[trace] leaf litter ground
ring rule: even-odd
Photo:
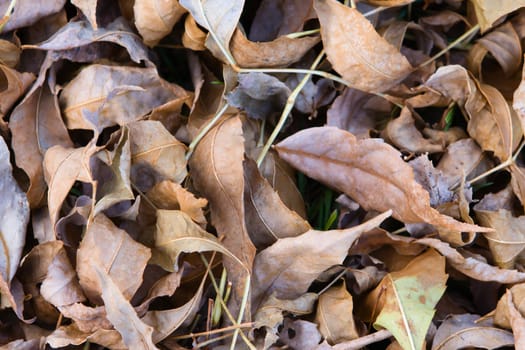
[[[525,1],[494,2],[483,0],[370,0],[364,1],[224,0],[47,1],[11,0],[0,5],[2,35],[0,39],[0,130],[1,212],[0,289],[2,305],[0,346],[7,349],[75,348],[90,349],[394,349],[523,348],[525,341],[525,198],[523,45],[525,34]]]

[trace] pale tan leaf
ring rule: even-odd
[[[513,301],[508,299],[506,295],[503,295],[498,302],[498,303],[494,312],[494,322],[497,326],[508,329],[512,329],[511,318],[512,318],[510,308],[512,307],[509,302],[512,302],[514,308],[521,314],[525,313],[525,283],[521,283],[513,286],[506,292],[511,292]]]
[[[134,199],[134,195],[131,186],[130,176],[131,166],[131,156],[129,136],[129,132],[127,128],[123,128],[118,142],[112,152],[105,150],[99,151],[95,156],[102,160],[109,168],[111,174],[109,179],[105,178],[97,178],[96,180],[100,187],[97,186],[97,195],[99,198],[95,205],[93,213],[94,216],[103,211],[120,202]]]
[[[483,156],[482,151],[473,139],[468,138],[457,141],[449,145],[442,156],[436,168],[442,172],[446,178],[450,188],[453,188],[459,185],[463,177],[468,179],[472,177],[472,173],[482,160]]]
[[[155,46],[160,40],[171,32],[175,24],[182,16],[187,11],[179,4],[178,0],[136,0],[133,7],[135,21],[135,25],[138,31],[144,39],[144,43],[149,46]]]
[[[184,23],[184,32],[182,38],[182,42],[185,47],[195,51],[203,51],[206,49],[205,44],[207,34],[199,28],[199,27],[192,16],[187,16]]]
[[[105,270],[127,300],[131,299],[142,282],[142,274],[151,255],[150,249],[135,241],[124,231],[115,226],[109,219],[102,214],[98,214],[88,228],[84,236],[77,253],[77,270],[81,285],[89,299],[95,301],[100,301],[100,294],[102,290],[94,266],[97,265]]]
[[[222,52],[217,48],[217,43],[229,52],[229,44],[234,31],[239,21],[244,4],[244,0],[233,0],[226,3],[220,0],[181,0],[180,4],[189,11],[197,23],[213,34],[208,36],[206,45],[216,57],[224,59]],[[214,42],[218,39],[218,43]]]
[[[499,329],[487,322],[481,321],[479,315],[467,314],[462,314],[448,316],[439,327],[434,337],[432,345],[432,350],[454,350],[472,347],[487,349],[494,349],[506,346],[512,346],[514,343],[514,339],[511,333],[505,330]]]
[[[358,338],[359,334],[353,316],[353,302],[352,295],[347,291],[345,282],[339,286],[332,287],[320,295],[315,319],[321,333],[329,343],[334,344]]]
[[[165,180],[155,185],[151,190],[147,191],[147,196],[155,205],[158,209],[175,210],[179,210],[186,214],[195,222],[204,228],[207,222],[203,210],[206,206],[208,202],[205,198],[196,198],[194,194],[187,190],[179,184],[168,180]]]
[[[322,41],[328,57],[334,68],[343,78],[349,82],[351,87],[368,92],[380,92],[385,91],[395,86],[412,72],[413,68],[405,57],[393,46],[379,36],[369,21],[355,9],[347,7],[334,0],[315,0],[314,5],[320,21]]]
[[[267,247],[280,238],[293,237],[301,234],[307,231],[311,228],[307,221],[286,207],[277,194],[270,185],[260,174],[254,161],[247,158],[244,162],[244,171],[245,191],[244,196],[246,225],[251,239],[257,248],[261,249]]]
[[[414,179],[413,169],[401,159],[401,153],[391,146],[376,139],[357,140],[351,133],[332,127],[319,127],[303,130],[289,137],[278,144],[276,148],[280,156],[302,172],[311,177],[343,192],[359,203],[366,210],[373,209],[379,211],[392,210],[394,218],[407,223],[427,223],[440,227],[469,232],[482,231],[492,231],[490,229],[457,221],[450,217],[441,214],[431,207],[429,201],[429,194]]]
[[[265,42],[255,42],[248,40],[241,30],[237,28],[233,35],[230,45],[230,49],[234,58],[239,66],[247,68],[281,67],[285,67],[300,60],[304,55],[308,51],[319,42],[320,38],[318,37],[288,38],[284,36],[279,37],[271,41]]]
[[[496,2],[489,0],[472,0],[474,7],[475,13],[482,31],[483,32],[491,28],[492,24],[498,20],[499,18],[512,12],[516,10],[521,7],[525,6],[525,1],[521,0],[503,0]]]
[[[224,259],[224,263],[233,285],[233,302],[239,305],[244,291],[247,275],[251,269],[255,253],[255,248],[249,237],[245,224],[243,163],[244,153],[244,139],[242,135],[242,125],[239,117],[235,116],[224,120],[211,130],[200,142],[190,160],[190,168],[193,173],[193,178],[196,189],[206,196],[210,204],[211,220],[217,231],[223,245],[227,249],[241,261],[245,267],[240,266],[237,262],[229,258]]]
[[[322,337],[317,328],[317,324],[300,319],[294,320],[287,318],[284,321],[282,330],[280,332],[279,340],[292,349],[311,349],[319,343]]]
[[[87,306],[82,303],[73,303],[75,304],[60,306],[58,308],[63,316],[72,319],[78,330],[87,333],[92,333],[99,329],[111,329],[112,327],[111,323],[107,318],[106,310],[104,306],[99,306],[93,307]]]
[[[100,328],[93,332],[84,332],[78,329],[75,323],[67,326],[62,326],[56,329],[53,333],[46,337],[46,343],[50,345],[51,347],[56,348],[66,347],[70,345],[80,345],[88,341],[91,343],[98,344],[113,350],[125,350],[129,349],[123,342],[121,335],[118,331],[111,329],[109,330]]]
[[[223,245],[216,237],[202,229],[202,228],[192,221],[190,217],[181,211],[175,210],[157,210],[157,222],[154,236],[152,261],[158,264],[168,271],[179,271],[178,258],[181,253],[185,252],[189,253],[194,252],[215,251],[223,253],[226,257],[233,258],[234,263],[242,267],[242,263],[229,251]]]
[[[506,294],[507,302],[509,306],[509,315],[515,342],[515,349],[521,349],[525,347],[525,319],[522,315],[516,308],[515,304],[512,299],[513,299],[513,295],[511,291],[507,290]]]
[[[171,100],[186,94],[183,89],[160,78],[155,68],[143,68],[110,66],[94,64],[81,70],[79,74],[65,86],[60,95],[60,101],[64,108],[64,118],[69,129],[90,129],[100,132],[106,127],[117,125],[125,125],[131,122],[138,120],[153,109]]]
[[[523,130],[525,130],[525,73],[522,72],[522,78],[520,83],[518,87],[515,91],[513,95],[513,102],[512,107],[516,112],[520,121]],[[525,66],[523,69],[525,70]]]
[[[57,96],[46,81],[40,88],[33,88],[27,96],[16,107],[11,114],[9,125],[12,136],[12,144],[17,166],[23,169],[29,177],[30,184],[27,194],[31,208],[39,207],[45,200],[46,183],[44,177],[43,163],[45,153],[51,146],[60,145],[67,148],[73,146],[61,117]]]
[[[107,313],[107,317],[111,322],[115,328],[121,335],[124,343],[130,348],[139,350],[142,349],[146,350],[157,349],[152,339],[153,332],[153,328],[149,326],[139,319],[135,311],[127,299],[122,293],[120,288],[113,282],[111,277],[106,272],[105,268],[98,266],[95,262],[94,267],[95,271],[98,276],[102,292],[102,297]]]
[[[253,304],[257,306],[272,294],[281,299],[294,299],[305,293],[310,285],[322,271],[342,262],[348,253],[348,249],[361,234],[374,228],[392,214],[390,210],[358,226],[343,230],[322,231],[310,230],[298,236],[280,239],[272,245],[259,253],[256,257],[254,263],[254,275],[252,287]]]
[[[35,78],[33,74],[25,72],[21,73],[3,64],[0,64],[0,98],[0,118],[3,119],[14,104],[25,92],[29,87]]]
[[[366,2],[372,5],[386,7],[390,7],[406,5],[411,3],[415,1],[413,0],[366,0]]]
[[[44,174],[48,187],[48,204],[52,227],[54,228],[59,217],[59,213],[63,202],[76,180],[87,182],[92,182],[89,164],[89,157],[95,151],[95,147],[91,143],[88,146],[79,148],[66,148],[60,145],[54,146],[46,151],[43,164],[44,170]]]
[[[88,20],[94,30],[98,30],[97,20],[96,16],[98,1],[96,0],[95,1],[89,0],[72,0],[71,3],[81,10],[81,11]]]
[[[132,165],[131,170],[131,178],[134,184],[142,191],[146,191],[156,184],[164,180],[169,180],[177,183],[181,183],[187,175],[187,162],[185,158],[186,146],[179,141],[158,121],[140,121],[131,123],[128,126],[130,134],[130,144]]]

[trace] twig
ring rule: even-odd
[[[258,167],[260,167],[267,153],[280,132],[284,126],[287,119],[292,109],[299,94],[310,78],[311,78],[312,74],[311,72],[316,68],[321,61],[324,55],[324,50],[322,50],[314,61],[311,66],[311,70],[307,70],[308,72],[299,83],[289,96],[280,118],[272,133],[267,141],[258,157],[257,162]]]
[[[206,125],[192,141],[188,147],[188,150],[185,157],[188,161],[191,156],[194,150],[200,141],[218,121],[226,111],[229,106],[227,102],[225,104],[210,121]]]
[[[203,336],[211,335],[234,330],[238,328],[248,328],[253,327],[254,323],[252,322],[246,322],[248,323],[237,324],[239,325],[234,325],[222,328],[203,332],[186,334],[187,335],[176,336],[169,339],[178,340],[196,338],[196,337]]]
[[[419,65],[418,68],[419,68],[426,65],[431,63],[436,60],[443,55],[459,44],[467,38],[472,35],[475,35],[480,28],[479,23],[471,28],[466,32],[459,37],[448,45],[448,46],[424,62]]]
[[[366,346],[392,337],[392,333],[385,329],[376,332],[363,337],[358,338],[354,340],[343,342],[333,346],[331,350],[358,350],[363,348]]]

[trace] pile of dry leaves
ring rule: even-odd
[[[4,0],[0,5],[2,14],[0,48],[0,218],[0,289],[1,293],[0,340],[3,349],[83,348],[136,349],[394,349],[525,348],[525,157],[519,154],[525,142],[525,84],[522,77],[525,25],[525,1],[457,0],[375,0],[338,2],[334,0],[118,0]],[[325,231],[314,229],[306,214],[316,199],[295,184],[298,177],[316,188],[331,188],[339,197]]]

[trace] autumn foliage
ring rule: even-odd
[[[0,294],[0,347],[7,349],[79,348],[86,349],[406,349],[525,348],[525,128],[525,86],[523,72],[525,1],[455,0],[258,0],[91,0],[49,1],[13,0],[0,3],[0,86]]]

